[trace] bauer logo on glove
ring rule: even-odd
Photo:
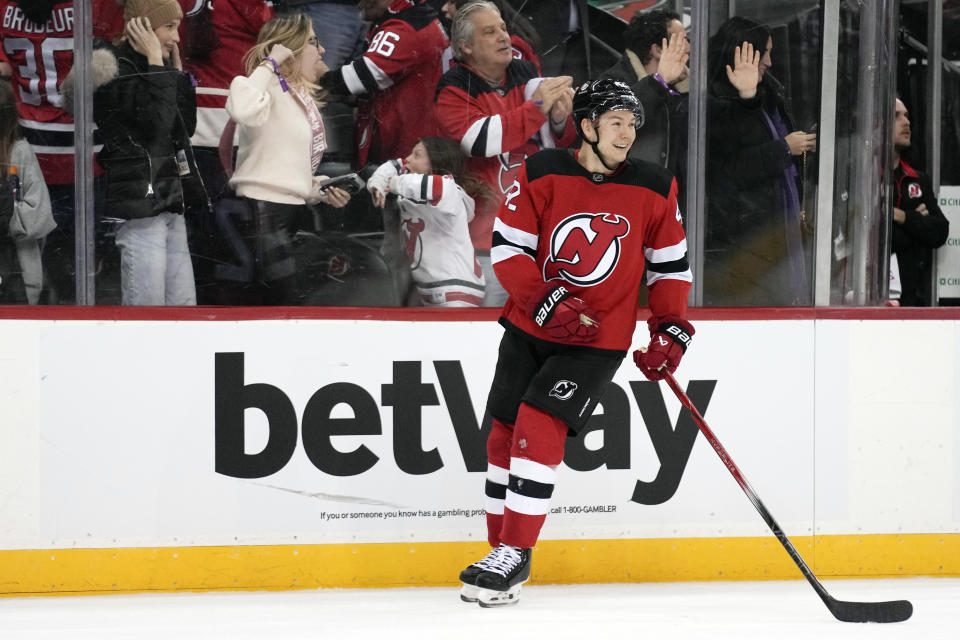
[[[571,342],[589,342],[594,340],[599,330],[599,323],[594,312],[585,301],[572,295],[563,285],[545,285],[532,297],[535,302],[531,314],[535,323],[553,338]]]
[[[678,366],[682,357],[692,341],[692,337],[695,331],[692,325],[684,319],[677,317],[667,317],[655,323],[649,346],[645,349],[634,351],[633,357],[636,365],[649,380],[656,381],[664,378],[665,372],[674,373]]]

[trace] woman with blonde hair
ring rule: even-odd
[[[275,17],[262,27],[256,44],[244,57],[248,76],[238,76],[231,84],[226,108],[232,119],[238,123],[239,143],[236,169],[230,181],[238,196],[248,201],[253,220],[239,223],[240,233],[252,255],[254,272],[250,292],[255,294],[258,302],[268,304],[295,304],[299,293],[296,284],[296,268],[291,243],[291,226],[305,205],[321,202],[337,207],[344,207],[351,198],[346,191],[334,187],[321,191],[320,184],[327,176],[313,176],[326,148],[325,132],[315,95],[317,79],[328,70],[322,59],[324,50],[315,38],[310,18],[300,14]]]

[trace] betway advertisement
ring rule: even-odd
[[[6,516],[0,526],[0,548],[100,547],[482,540],[485,439],[491,423],[484,410],[502,330],[495,322],[382,322],[347,320],[289,320],[233,322],[7,322],[0,365],[5,412],[0,497]],[[805,535],[829,522],[843,533],[857,508],[874,517],[898,498],[895,488],[876,498],[861,476],[871,467],[857,461],[859,421],[866,408],[846,402],[852,388],[851,357],[877,349],[858,340],[858,323],[785,322],[703,322],[676,376],[724,446],[789,535]],[[581,436],[569,439],[542,539],[574,539],[766,535],[766,528],[732,477],[665,384],[646,381],[627,358]],[[930,408],[923,425],[950,439],[956,399]],[[947,468],[915,469],[911,482],[922,487],[926,472],[938,481],[934,489],[951,501],[950,480],[942,476],[956,465],[949,455]],[[938,324],[940,344],[959,345],[957,323]],[[868,411],[871,434],[885,436],[883,451],[897,442]],[[897,488],[896,464],[875,471]],[[949,363],[929,370],[950,386]],[[897,515],[882,521],[880,528],[904,527]],[[818,358],[826,375],[814,376]]]

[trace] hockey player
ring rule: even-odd
[[[441,75],[441,57],[448,41],[435,9],[423,0],[359,0],[358,4],[366,20],[373,21],[369,33],[367,51],[358,59],[325,75],[319,83],[333,94],[362,96],[356,124],[357,165],[362,166],[368,162],[380,163],[399,157],[408,152],[421,137],[439,133],[434,107],[428,98],[433,94]]]
[[[461,571],[461,599],[487,607],[517,602],[521,586],[530,576],[531,554],[545,519],[567,436],[578,432],[587,421],[626,354],[636,323],[638,294],[645,265],[651,317],[647,323],[652,338],[646,350],[634,351],[634,361],[648,379],[657,380],[676,369],[695,331],[685,318],[687,296],[692,280],[677,197],[677,181],[659,165],[626,159],[644,111],[626,84],[608,79],[583,83],[573,98],[573,116],[581,141],[579,151],[543,150],[527,158],[500,208],[494,225],[492,255],[496,275],[510,294],[500,321],[505,329],[487,408],[494,420],[487,444],[488,466],[485,488],[488,540],[493,549],[486,557]]]

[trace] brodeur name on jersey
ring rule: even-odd
[[[510,294],[500,322],[540,339],[555,342],[524,310],[521,303],[546,282],[555,282],[589,303],[598,316],[599,333],[588,347],[621,351],[629,348],[636,323],[639,286],[646,266],[650,310],[654,317],[686,315],[687,297],[692,281],[682,220],[677,201],[677,184],[672,175],[654,164],[627,160],[612,175],[590,173],[576,161],[575,152],[564,150],[544,150],[527,158],[498,213],[494,228],[491,258],[498,278]]]

